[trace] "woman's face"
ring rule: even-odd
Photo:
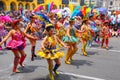
[[[21,24],[19,23],[17,23],[15,28],[19,29],[21,26]]]
[[[34,22],[35,20],[35,18],[32,18],[31,21]]]
[[[106,28],[108,25],[108,23],[105,23]]]
[[[86,24],[90,24],[89,21],[86,21]]]
[[[100,19],[100,16],[98,16],[97,19]]]
[[[75,21],[71,21],[70,24],[73,25],[75,24]]]
[[[51,35],[54,33],[54,28],[51,28],[48,33]]]

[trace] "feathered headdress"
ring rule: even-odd
[[[44,14],[40,13],[35,13],[38,17],[39,19],[46,22],[50,22],[48,17]]]

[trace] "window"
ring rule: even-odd
[[[34,5],[36,4],[32,4],[32,9],[34,10],[36,6]]]
[[[41,4],[44,3],[44,0],[37,0],[37,4]]]
[[[113,2],[111,0],[110,5],[113,5]]]
[[[13,2],[11,2],[10,5],[10,9],[12,10],[16,10],[16,4]]]
[[[69,4],[69,0],[62,0],[62,4]]]
[[[21,3],[18,4],[18,9],[23,8],[23,4]]]
[[[31,5],[27,4],[25,5],[25,9],[30,10],[30,6]]]
[[[72,2],[78,2],[78,0],[72,0]]]
[[[5,5],[1,0],[0,3],[0,10],[5,10]]]

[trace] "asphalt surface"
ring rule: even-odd
[[[79,49],[75,55],[74,56],[74,60],[73,60],[71,65],[66,65],[64,62],[64,58],[61,59],[61,63],[62,63],[61,67],[59,68],[60,74],[59,76],[55,76],[55,80],[120,80],[120,38],[112,38],[110,39],[109,50],[103,49],[97,44],[95,43],[93,43],[93,45],[91,48],[87,47],[88,56],[86,57],[82,55],[81,50],[81,43],[78,45]],[[14,57],[12,52],[9,50],[4,50],[0,51],[0,80],[50,80],[48,75],[47,62],[45,59],[38,58],[40,57],[35,58],[35,61],[31,61],[30,59],[31,55],[30,54],[30,44],[28,40],[27,42],[27,46],[25,49],[25,51],[27,55],[27,57],[24,63],[25,63],[25,67],[23,68],[19,66],[19,68],[21,72],[16,74],[12,72],[13,61]],[[37,41],[37,45],[36,52],[40,49],[40,42],[42,41]],[[66,52],[67,50],[65,49],[62,50]]]

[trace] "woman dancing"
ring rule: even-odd
[[[109,40],[110,36],[109,25],[108,27],[109,22],[107,21],[105,21],[103,25],[101,33],[102,33],[101,36],[102,38],[102,42],[101,47],[104,48],[108,49]],[[106,47],[104,47],[104,41],[106,43]]]
[[[70,62],[69,59],[72,60],[74,59],[72,58],[73,56],[76,52],[78,50],[77,45],[78,40],[75,34],[76,34],[77,30],[74,26],[75,22],[74,19],[71,19],[69,22],[70,25],[68,26],[66,36],[63,37],[63,41],[67,43],[68,47],[69,45],[70,47],[68,50],[67,55],[66,53],[65,63],[67,64],[71,64],[71,60]]]
[[[5,38],[0,42],[0,46],[1,45],[7,40],[8,40],[8,38],[12,37],[12,41],[11,39],[6,46],[8,49],[12,50],[12,51],[14,55],[14,63],[13,72],[18,73],[16,72],[20,72],[17,68],[18,64],[19,64],[23,67],[24,67],[23,63],[26,57],[26,55],[24,51],[25,45],[26,47],[26,42],[25,37],[30,38],[28,39],[36,40],[36,38],[29,35],[20,30],[20,21],[16,20],[18,21],[13,21],[12,26],[13,29],[9,32]]]
[[[54,80],[54,77],[52,72],[53,70],[55,74],[58,75],[59,73],[57,70],[61,63],[60,64],[60,59],[58,59],[64,56],[64,52],[62,52],[56,49],[58,48],[56,48],[57,42],[61,43],[64,47],[68,48],[68,46],[67,46],[55,35],[54,34],[54,26],[51,24],[50,24],[46,26],[47,35],[44,39],[41,44],[42,48],[41,48],[39,52],[38,50],[38,56],[42,57],[43,58],[47,59],[48,65],[49,75],[51,80]],[[53,65],[53,60],[54,60],[56,64],[55,65],[53,69]]]
[[[88,42],[92,37],[91,32],[92,34],[92,29],[90,28],[88,20],[86,19],[87,20],[83,20],[82,24],[83,24],[81,27],[82,36],[81,37],[83,45],[82,46],[82,51],[84,56],[87,56],[86,47]]]
[[[38,24],[36,24],[35,20],[38,18],[34,15],[30,17],[30,24],[29,22],[25,30],[25,33],[29,31],[29,34],[35,37],[38,37],[38,39],[40,35],[38,34],[40,33],[38,33],[41,28],[42,25]],[[30,43],[32,44],[31,49],[31,61],[34,61],[34,57],[38,57],[35,55],[35,51],[36,41],[35,39],[34,41],[30,39]]]

